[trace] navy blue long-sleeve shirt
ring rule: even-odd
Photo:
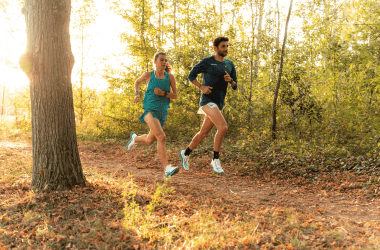
[[[200,106],[203,106],[211,102],[216,103],[221,111],[224,106],[228,83],[224,80],[225,70],[235,82],[236,84],[233,88],[235,91],[237,88],[237,79],[235,67],[232,61],[226,59],[222,62],[215,60],[214,56],[210,56],[202,59],[198,64],[194,66],[189,75],[188,78],[192,83],[196,78],[198,74],[203,73],[203,85],[213,87],[213,89],[211,89],[211,93],[206,95],[202,93],[200,101]]]

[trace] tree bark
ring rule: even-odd
[[[278,79],[274,95],[274,97],[272,105],[272,139],[276,139],[277,136],[276,131],[277,118],[276,115],[276,104],[277,102],[280,85],[282,75],[283,63],[284,54],[286,41],[287,37],[288,25],[290,18],[292,7],[293,0],[291,0],[288,14],[286,24],[284,38],[282,46],[281,56],[280,59],[280,63]]]
[[[71,48],[69,29],[71,6],[71,0],[25,0],[23,11],[25,15],[27,39],[26,51],[20,58],[20,66],[29,78],[30,86],[32,121],[33,163],[32,187],[36,189],[48,188],[52,190],[67,190],[76,185],[85,186],[85,181],[80,160],[77,144],[73,98],[71,79],[71,74],[74,63],[74,59]]]

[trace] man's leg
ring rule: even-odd
[[[196,146],[198,146],[201,141],[206,137],[214,125],[207,115],[205,115],[204,121],[200,131],[195,135],[190,144],[186,150],[180,150],[179,155],[180,155],[182,168],[187,171],[189,170],[189,156],[192,150],[194,150]]]
[[[211,130],[213,128],[214,124],[211,120],[206,114],[204,120],[204,121],[200,131],[195,135],[190,144],[189,147],[190,150],[194,150],[200,143],[208,134]],[[204,105],[207,106],[208,108],[208,105]]]
[[[141,142],[149,145],[153,144],[156,139],[157,141],[157,149],[160,160],[164,167],[168,166],[167,154],[166,149],[166,136],[164,132],[158,119],[154,118],[153,117],[151,113],[150,112],[145,116],[144,120],[148,125],[150,129],[150,130],[149,134],[145,136],[145,135],[138,137],[135,139],[137,142]]]
[[[203,110],[211,121],[217,128],[217,132],[214,139],[214,156],[212,161],[211,162],[211,166],[213,170],[216,174],[220,174],[224,173],[224,171],[221,166],[221,164],[219,160],[219,151],[221,147],[222,141],[224,136],[227,131],[228,127],[226,122],[222,114],[218,108],[216,107],[211,108],[210,106],[206,105],[203,108]]]
[[[224,118],[220,110],[216,107],[211,108],[207,105],[205,105],[204,107],[203,105],[203,110],[206,114],[211,123],[217,127],[217,132],[214,139],[214,151],[219,152],[220,149],[222,144],[223,138],[226,133],[228,129],[227,123]]]

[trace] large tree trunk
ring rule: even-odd
[[[283,66],[283,61],[287,36],[288,26],[290,18],[292,7],[293,0],[291,0],[288,14],[286,24],[284,38],[282,46],[281,56],[280,59],[280,63],[278,79],[274,95],[274,97],[272,105],[272,129],[271,127],[272,133],[272,139],[276,139],[277,135],[276,126],[277,122],[277,118],[276,114],[277,110],[276,104],[277,104],[278,95],[281,81]]]
[[[25,6],[23,10],[26,22],[27,44],[26,51],[20,58],[20,65],[28,77],[30,82],[32,121],[33,165],[32,187],[37,189],[48,188],[54,190],[67,190],[76,185],[85,186],[85,181],[79,155],[77,145],[71,78],[71,74],[74,63],[74,59],[71,49],[69,30],[71,4],[71,0],[25,0]]]

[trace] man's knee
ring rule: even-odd
[[[228,125],[226,124],[223,125],[219,127],[218,126],[218,131],[219,131],[224,134],[226,133],[228,129]]]
[[[166,140],[166,134],[163,132],[161,133],[156,136],[157,140],[161,142],[165,142]]]
[[[202,138],[204,138],[208,136],[209,132],[210,131],[201,131],[197,134]]]

